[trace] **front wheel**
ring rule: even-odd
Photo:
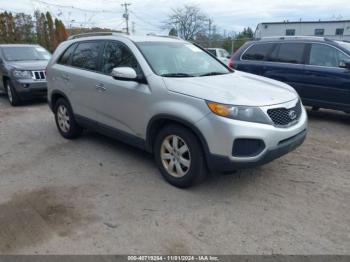
[[[60,98],[56,103],[54,108],[56,125],[60,133],[64,138],[68,139],[72,139],[76,138],[80,136],[82,132],[82,129],[75,120],[73,112],[69,103],[66,99],[65,99]]]
[[[206,173],[206,166],[201,146],[196,136],[188,129],[179,125],[169,125],[161,130],[158,135],[155,142],[154,151],[156,163],[163,177],[171,184],[180,188],[186,188],[191,186],[195,183],[197,179],[204,177]]]
[[[6,92],[8,99],[9,103],[13,106],[17,106],[20,105],[21,102],[16,91],[13,87],[10,80],[7,80],[5,83]]]

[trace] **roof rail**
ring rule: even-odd
[[[271,37],[265,37],[258,39],[261,41],[281,40],[310,40],[327,41],[334,41],[328,38],[315,36],[273,36]]]
[[[71,40],[79,38],[88,37],[97,36],[101,36],[118,35],[125,35],[125,33],[120,32],[116,32],[113,31],[109,32],[95,32],[83,33],[70,36],[69,36],[67,40]]]
[[[169,38],[174,39],[183,40],[182,38],[177,36],[163,35],[158,35],[154,33],[150,33],[146,35],[149,36],[153,36],[158,37]]]

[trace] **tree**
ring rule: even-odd
[[[36,40],[39,45],[46,46],[45,36],[47,34],[44,32],[45,28],[44,24],[46,19],[45,20],[45,16],[43,17],[41,12],[38,10],[36,10],[34,14],[35,19],[36,21],[35,26],[36,36]]]
[[[0,13],[0,43],[6,43],[7,33],[7,23],[5,13]]]
[[[178,36],[178,33],[176,29],[175,28],[171,28],[171,30],[169,32],[169,36]]]
[[[14,18],[15,28],[15,42],[24,43],[31,43],[35,40],[33,29],[34,28],[32,16],[24,13],[17,13]]]
[[[66,40],[68,37],[68,35],[65,27],[62,21],[56,18],[55,21],[55,36],[58,43],[59,43]],[[56,49],[56,46],[55,47]]]
[[[245,28],[244,27],[243,31],[238,34],[236,38],[242,39],[243,38],[252,38],[254,37],[254,33],[252,29],[249,27]]]
[[[57,46],[57,43],[55,33],[54,25],[51,14],[48,11],[46,14],[47,25],[48,27],[48,33],[49,43],[48,48],[52,53]]]
[[[164,28],[174,28],[177,32],[179,36],[187,40],[193,40],[197,34],[201,32],[206,31],[206,25],[209,20],[207,16],[200,11],[199,7],[186,5],[182,8],[172,9],[172,13],[169,15],[168,19],[165,23]]]
[[[50,13],[48,11],[45,15],[38,10],[34,12],[35,23],[33,20],[32,16],[24,13],[17,13],[14,17],[11,13],[5,12],[0,12],[0,43],[38,43],[52,52],[53,52],[60,42],[67,40],[68,34],[62,21],[56,18],[54,22]]]
[[[7,33],[8,39],[6,40],[10,43],[13,43],[15,40],[15,27],[14,18],[12,14],[13,13],[7,13]]]
[[[10,43],[14,42],[15,38],[14,23],[14,19],[12,14],[7,12],[5,12],[0,14],[0,42],[3,43]]]

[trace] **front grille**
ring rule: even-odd
[[[32,75],[34,80],[46,80],[46,76],[45,71],[32,71]]]
[[[301,103],[299,100],[295,107],[289,109],[285,108],[276,108],[267,110],[267,112],[269,116],[275,125],[280,126],[289,126],[298,121],[300,117],[302,112],[302,108]]]

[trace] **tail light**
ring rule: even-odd
[[[228,67],[232,69],[234,68],[234,62],[233,57],[231,57],[228,63]]]

